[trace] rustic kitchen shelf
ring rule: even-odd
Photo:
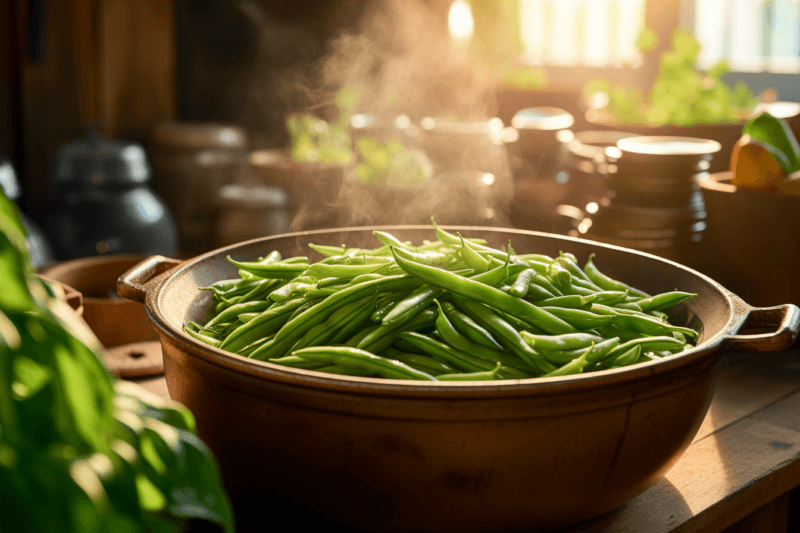
[[[799,519],[790,512],[789,491],[800,484],[800,348],[778,353],[727,355],[710,409],[697,435],[687,451],[655,486],[616,510],[570,529],[566,533],[696,533],[787,532],[787,521]],[[160,376],[136,381],[161,397],[168,397],[165,379]]]

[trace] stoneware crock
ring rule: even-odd
[[[486,228],[454,228],[466,236],[482,237],[498,248],[510,240],[518,253],[574,253],[582,263],[594,252],[596,265],[608,274],[653,294],[676,289],[698,294],[674,310],[672,321],[701,329],[697,347],[679,355],[627,368],[567,377],[490,382],[413,382],[336,376],[254,361],[204,345],[181,331],[186,320],[205,320],[212,296],[198,288],[238,274],[226,256],[250,261],[273,250],[318,260],[306,244],[377,246],[370,227],[297,233],[251,241],[225,248],[182,262],[154,255],[119,278],[118,294],[142,302],[162,341],[169,395],[194,411],[199,434],[215,452],[235,506],[240,526],[273,523],[279,516],[300,524],[314,514],[356,527],[384,531],[460,531],[551,530],[572,525],[611,510],[647,489],[670,468],[694,438],[711,402],[722,358],[726,352],[784,350],[792,345],[800,328],[800,309],[793,305],[754,309],[708,277],[675,263],[632,250],[577,239],[533,232]],[[378,228],[415,242],[434,238],[430,227],[400,226]],[[742,335],[739,330],[750,326],[771,328],[769,333]]]

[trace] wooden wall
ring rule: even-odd
[[[43,57],[37,62],[31,62],[27,48],[30,0],[9,0],[2,9],[7,10],[0,15],[0,32],[13,23],[19,38],[13,40],[13,32],[6,34],[5,53],[0,53],[0,75],[3,79],[2,90],[12,93],[19,90],[19,101],[7,100],[0,137],[0,150],[15,152],[14,162],[22,179],[30,207],[36,210],[45,204],[49,195],[48,183],[53,158],[60,145],[84,136],[92,124],[97,124],[108,137],[143,141],[154,122],[175,116],[175,44],[174,3],[170,0],[62,0],[46,2]],[[12,126],[15,114],[19,114],[20,130],[15,132]]]

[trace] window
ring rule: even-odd
[[[520,29],[526,62],[537,65],[604,67],[640,66],[642,59],[636,47],[636,39],[644,24],[644,12],[646,0],[520,0]]]
[[[750,72],[800,73],[800,0],[692,0],[683,11],[692,17],[691,25],[703,48],[698,62],[701,68],[707,68],[723,59],[727,59],[733,72]]]

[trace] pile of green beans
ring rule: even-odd
[[[695,330],[670,324],[667,311],[695,294],[675,291],[652,296],[603,274],[590,257],[582,269],[573,255],[563,252],[556,258],[535,254],[516,255],[509,242],[507,250],[492,249],[481,239],[468,239],[442,230],[433,222],[436,239],[415,247],[385,232],[373,231],[382,246],[372,249],[308,245],[325,258],[311,265],[306,257],[283,258],[277,251],[250,263],[227,258],[239,269],[239,277],[205,287],[215,298],[211,317],[202,325],[189,321],[184,328],[189,335],[212,346],[247,357],[290,367],[353,376],[436,381],[477,381],[561,376],[624,367],[669,356],[691,348],[698,335]]]

